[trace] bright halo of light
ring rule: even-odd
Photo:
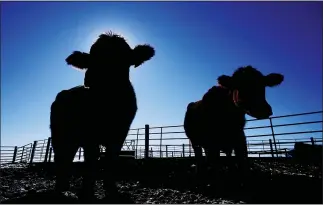
[[[102,34],[106,33],[110,31],[123,37],[124,37],[128,44],[133,48],[134,48],[134,46],[138,44],[138,40],[135,35],[127,29],[120,26],[108,26],[102,27],[104,26],[99,26],[94,29],[88,29],[90,30],[86,33],[82,32],[81,34],[84,35],[82,39],[81,36],[78,42],[79,42],[80,49],[81,49],[86,52],[88,52],[91,46],[98,38],[100,34]]]

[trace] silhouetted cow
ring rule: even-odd
[[[292,157],[300,162],[307,163],[322,163],[322,145],[314,145],[306,144],[302,142],[296,142],[294,146],[294,148],[291,152]]]
[[[265,95],[265,89],[267,86],[272,87],[280,84],[284,79],[283,75],[274,73],[265,76],[259,71],[251,66],[239,67],[232,76],[222,75],[218,79],[219,86],[213,86],[203,97],[201,101],[188,103],[184,121],[184,128],[187,136],[191,142],[196,158],[199,167],[202,161],[202,148],[204,148],[207,157],[207,161],[211,163],[215,163],[220,155],[220,150],[224,151],[230,157],[233,149],[239,161],[240,168],[244,168],[247,170],[247,164],[243,164],[248,156],[246,140],[244,132],[244,127],[246,122],[245,113],[258,119],[265,119],[272,115],[272,107],[267,103]]]
[[[110,167],[106,171],[104,186],[107,194],[116,191],[113,173],[114,163],[122,147],[137,111],[137,105],[135,91],[129,79],[129,70],[131,66],[137,67],[154,56],[155,52],[151,46],[147,45],[139,45],[132,49],[128,44],[124,38],[111,32],[100,35],[96,42],[92,45],[89,54],[77,51],[67,57],[66,62],[71,65],[82,70],[86,70],[84,82],[84,86],[80,86],[59,92],[51,106],[50,124],[55,163],[57,168],[56,190],[60,192],[69,189],[69,173],[75,154],[79,147],[83,147],[84,151],[84,158],[86,166],[86,174],[83,179],[83,192],[79,197],[92,198],[94,195],[94,170],[99,154],[99,145],[106,146],[106,151],[105,164]]]

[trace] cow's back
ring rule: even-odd
[[[322,160],[322,145],[314,145],[306,144],[302,142],[296,142],[294,146],[293,155],[295,158],[295,159],[306,162],[321,162]]]

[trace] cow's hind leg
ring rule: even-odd
[[[233,149],[229,149],[229,148],[224,151],[226,155],[226,159],[225,161],[227,166],[229,170],[230,173],[234,167],[233,166],[232,150]]]
[[[79,147],[75,144],[67,141],[60,141],[56,140],[55,136],[52,136],[52,144],[54,155],[54,160],[56,177],[55,190],[58,192],[68,191],[70,186],[70,185],[69,181],[72,169],[72,163],[76,152],[78,148]]]
[[[198,176],[201,176],[203,172],[204,166],[205,164],[203,159],[202,148],[196,141],[195,138],[193,138],[189,135],[188,134],[186,135],[191,137],[189,138],[191,142],[192,146],[195,156],[196,171]]]
[[[224,152],[226,156],[225,163],[228,168],[231,168],[232,154],[232,150],[227,149],[225,150],[224,151]]]
[[[203,172],[204,167],[205,169],[205,165],[202,153],[202,147],[200,146],[194,146],[192,145],[194,151],[196,163],[197,173],[200,176]]]

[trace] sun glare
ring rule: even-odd
[[[100,17],[94,18],[85,23],[78,27],[77,32],[78,38],[77,43],[77,47],[81,46],[80,47],[84,52],[88,52],[92,44],[96,41],[100,34],[102,34],[111,31],[114,33],[118,34],[125,38],[129,45],[133,48],[138,44],[140,44],[138,37],[143,37],[145,34],[143,28],[140,24],[140,22],[134,21],[116,19],[106,21],[102,21],[103,17],[101,15]],[[133,28],[137,28],[134,30],[137,32],[133,32]]]
[[[124,27],[119,26],[117,27],[110,27],[109,29],[113,32],[120,35],[125,38],[129,45],[133,48],[136,44],[137,42],[138,44],[138,41],[135,35],[126,28]],[[106,30],[105,32],[107,32]]]
[[[144,42],[140,42],[140,40],[144,34],[142,29],[140,29],[140,33],[138,33],[138,38],[135,34],[137,33],[131,32],[131,26],[127,26],[127,24],[130,25],[132,24],[128,22],[127,23],[121,22],[98,24],[96,21],[94,27],[94,21],[93,24],[89,22],[88,26],[84,26],[84,25],[78,29],[78,35],[77,44],[76,46],[83,52],[89,52],[90,48],[93,44],[98,38],[100,34],[103,34],[108,32],[111,31],[125,38],[125,39],[130,46],[132,48],[133,48],[137,45],[142,43]],[[137,25],[137,23],[133,25]],[[139,36],[141,37],[139,40]]]
[[[93,44],[98,38],[100,34],[103,34],[108,32],[111,31],[125,38],[128,44],[133,48],[136,44],[138,40],[137,39],[132,33],[127,31],[128,30],[117,28],[113,28],[103,29],[97,28],[99,29],[96,29],[87,34],[83,40],[82,41],[81,45],[81,49],[85,51],[89,51],[90,48]]]

